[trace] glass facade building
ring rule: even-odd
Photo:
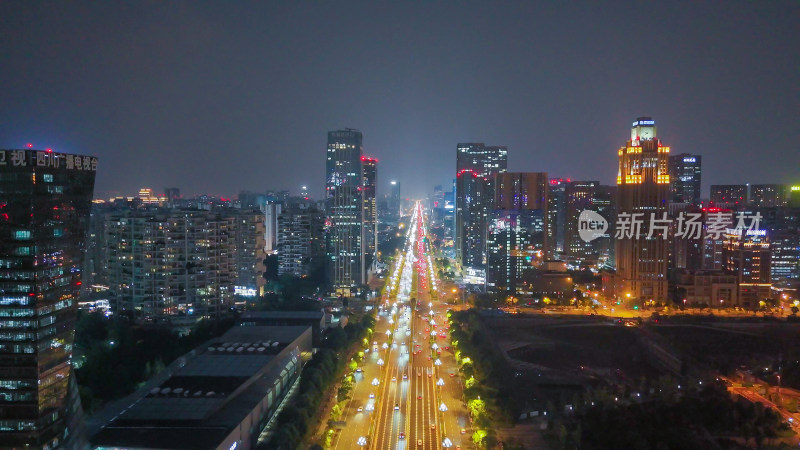
[[[78,295],[82,285],[82,264],[97,165],[96,157],[27,149],[23,150],[0,150],[0,288],[0,448],[56,448],[62,446],[69,434],[67,410],[71,410],[69,390]]]
[[[701,172],[702,159],[701,155],[695,155],[684,153],[669,157],[670,193],[672,202],[687,203],[696,204],[699,200],[701,192]]]
[[[457,147],[456,208],[456,221],[454,239],[456,258],[464,268],[485,269],[487,258],[486,238],[490,213],[493,209],[494,189],[494,175],[507,172],[507,146],[487,146],[482,143],[459,143]]]
[[[367,283],[363,257],[363,236],[362,231],[364,215],[364,209],[362,192],[363,186],[363,137],[361,132],[353,129],[347,129],[328,132],[326,172],[326,250],[329,281],[336,290],[346,290]]]

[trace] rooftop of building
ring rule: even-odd
[[[299,358],[294,349],[294,343],[306,332],[310,333],[310,328],[303,326],[249,326],[233,328],[222,336],[211,340],[194,350],[195,354],[187,357],[187,362],[157,386],[146,388],[147,392],[103,428],[91,439],[95,445],[144,447],[145,448],[214,449],[263,399],[284,371],[287,363],[293,358]]]
[[[240,320],[245,320],[249,318],[263,318],[267,319],[271,318],[280,319],[287,319],[291,318],[302,319],[322,319],[325,314],[321,311],[252,311],[244,313],[240,316]]]

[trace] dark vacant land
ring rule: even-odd
[[[512,359],[539,366],[544,370],[551,370],[579,375],[587,373],[606,374],[610,376],[633,379],[658,376],[660,372],[649,363],[649,358],[635,327],[630,328],[591,318],[581,319],[556,319],[544,317],[534,317],[522,315],[505,318],[491,318],[486,320],[487,326],[500,345]]]
[[[784,373],[783,384],[794,387],[800,387],[800,376],[794,376],[792,369],[798,366],[797,362],[800,358],[800,324],[790,323],[745,324],[713,323],[705,324],[676,324],[653,326],[651,330],[666,338],[679,350],[697,362],[724,373],[730,373],[734,370],[743,366],[748,369],[754,369],[754,373],[767,367],[769,373],[781,369]]]

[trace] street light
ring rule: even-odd
[[[362,446],[360,447],[366,446],[367,442],[366,438],[364,436],[360,436],[357,441],[357,445]]]

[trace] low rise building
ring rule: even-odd
[[[129,403],[118,406],[121,410],[111,421],[103,426],[91,439],[93,450],[138,449],[248,450],[256,447],[259,436],[290,387],[298,377],[302,366],[302,355],[311,352],[311,327],[236,326],[219,338],[212,339],[202,346],[183,356],[170,375],[156,384],[148,383],[139,391],[127,399]]]

